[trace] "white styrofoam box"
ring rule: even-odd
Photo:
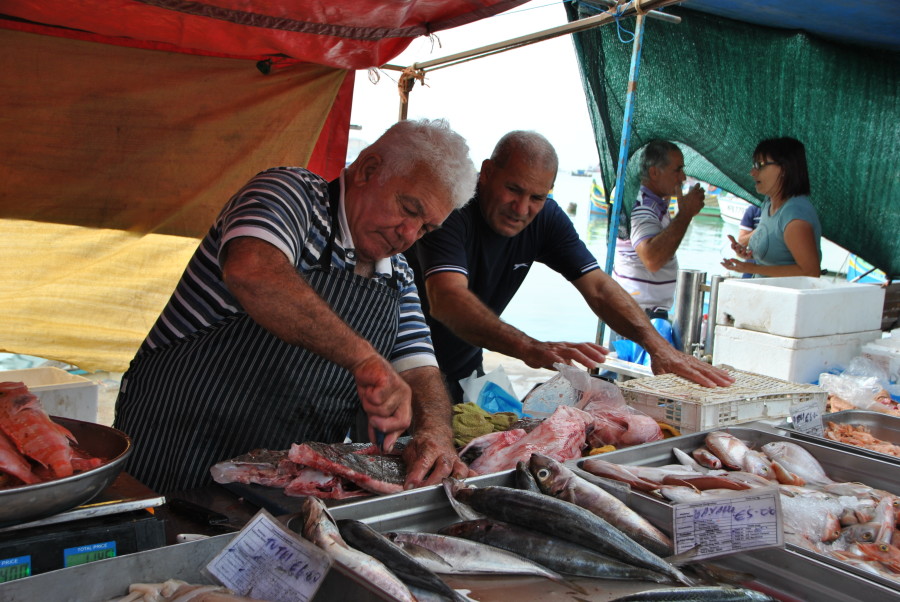
[[[889,378],[893,379],[900,380],[900,337],[889,337],[876,340],[862,346],[861,351],[861,355],[871,360],[886,372]]]
[[[863,345],[881,337],[881,330],[875,330],[815,337],[793,338],[774,335],[720,325],[716,326],[713,353],[713,364],[726,364],[735,368],[797,383],[817,383],[820,374],[833,368],[845,369],[853,358],[859,356]]]
[[[875,284],[840,282],[830,282],[824,279],[805,277],[727,279],[719,284],[715,324],[793,338],[811,337],[858,332],[880,329],[886,290]]]
[[[45,412],[52,416],[58,416],[91,422],[96,422],[98,413],[98,384],[90,380],[55,367],[40,367],[28,369],[0,371],[0,382],[22,382],[28,387],[29,391],[38,397]]]

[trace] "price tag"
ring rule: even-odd
[[[207,566],[207,570],[238,595],[275,602],[306,602],[312,598],[330,568],[332,560],[325,552],[288,529],[265,510],[261,510]]]
[[[779,493],[775,488],[749,490],[753,492],[726,497],[720,497],[707,501],[676,504],[673,509],[675,549],[679,554],[698,547],[697,555],[692,558],[697,560],[765,547],[783,546],[783,529]]]
[[[821,413],[821,408],[819,402],[815,400],[812,400],[794,405],[790,409],[792,420],[793,428],[799,432],[815,436],[824,436],[824,428]]]

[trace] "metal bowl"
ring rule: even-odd
[[[53,515],[88,502],[110,485],[120,472],[125,461],[132,451],[131,440],[125,433],[107,426],[67,418],[51,416],[53,421],[68,429],[77,439],[79,447],[91,455],[109,460],[99,467],[70,476],[30,485],[26,485],[0,490],[0,528]]]

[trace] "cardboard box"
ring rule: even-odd
[[[0,371],[0,381],[22,382],[40,399],[43,409],[52,416],[58,416],[91,422],[97,422],[99,389],[98,384],[88,379],[55,367],[40,367],[28,369]]]
[[[793,338],[757,332],[720,325],[716,326],[713,359],[715,365],[726,364],[737,369],[765,375],[796,383],[816,383],[821,373],[834,369],[844,370],[853,358],[859,356],[863,345],[879,338],[882,332],[878,330],[802,338]]]
[[[746,330],[793,338],[814,337],[867,331],[880,329],[886,290],[875,284],[832,282],[820,278],[800,277],[783,278],[727,279],[721,283],[718,290],[716,324]]]

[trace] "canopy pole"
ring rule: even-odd
[[[610,209],[611,213],[607,235],[608,240],[605,272],[611,276],[613,272],[618,229],[625,185],[624,185],[632,126],[632,121],[635,104],[644,29],[644,12],[637,12],[628,85],[627,91],[619,153],[617,174],[613,198]],[[602,344],[606,326],[603,321],[598,321],[598,328],[596,338],[597,344]]]

